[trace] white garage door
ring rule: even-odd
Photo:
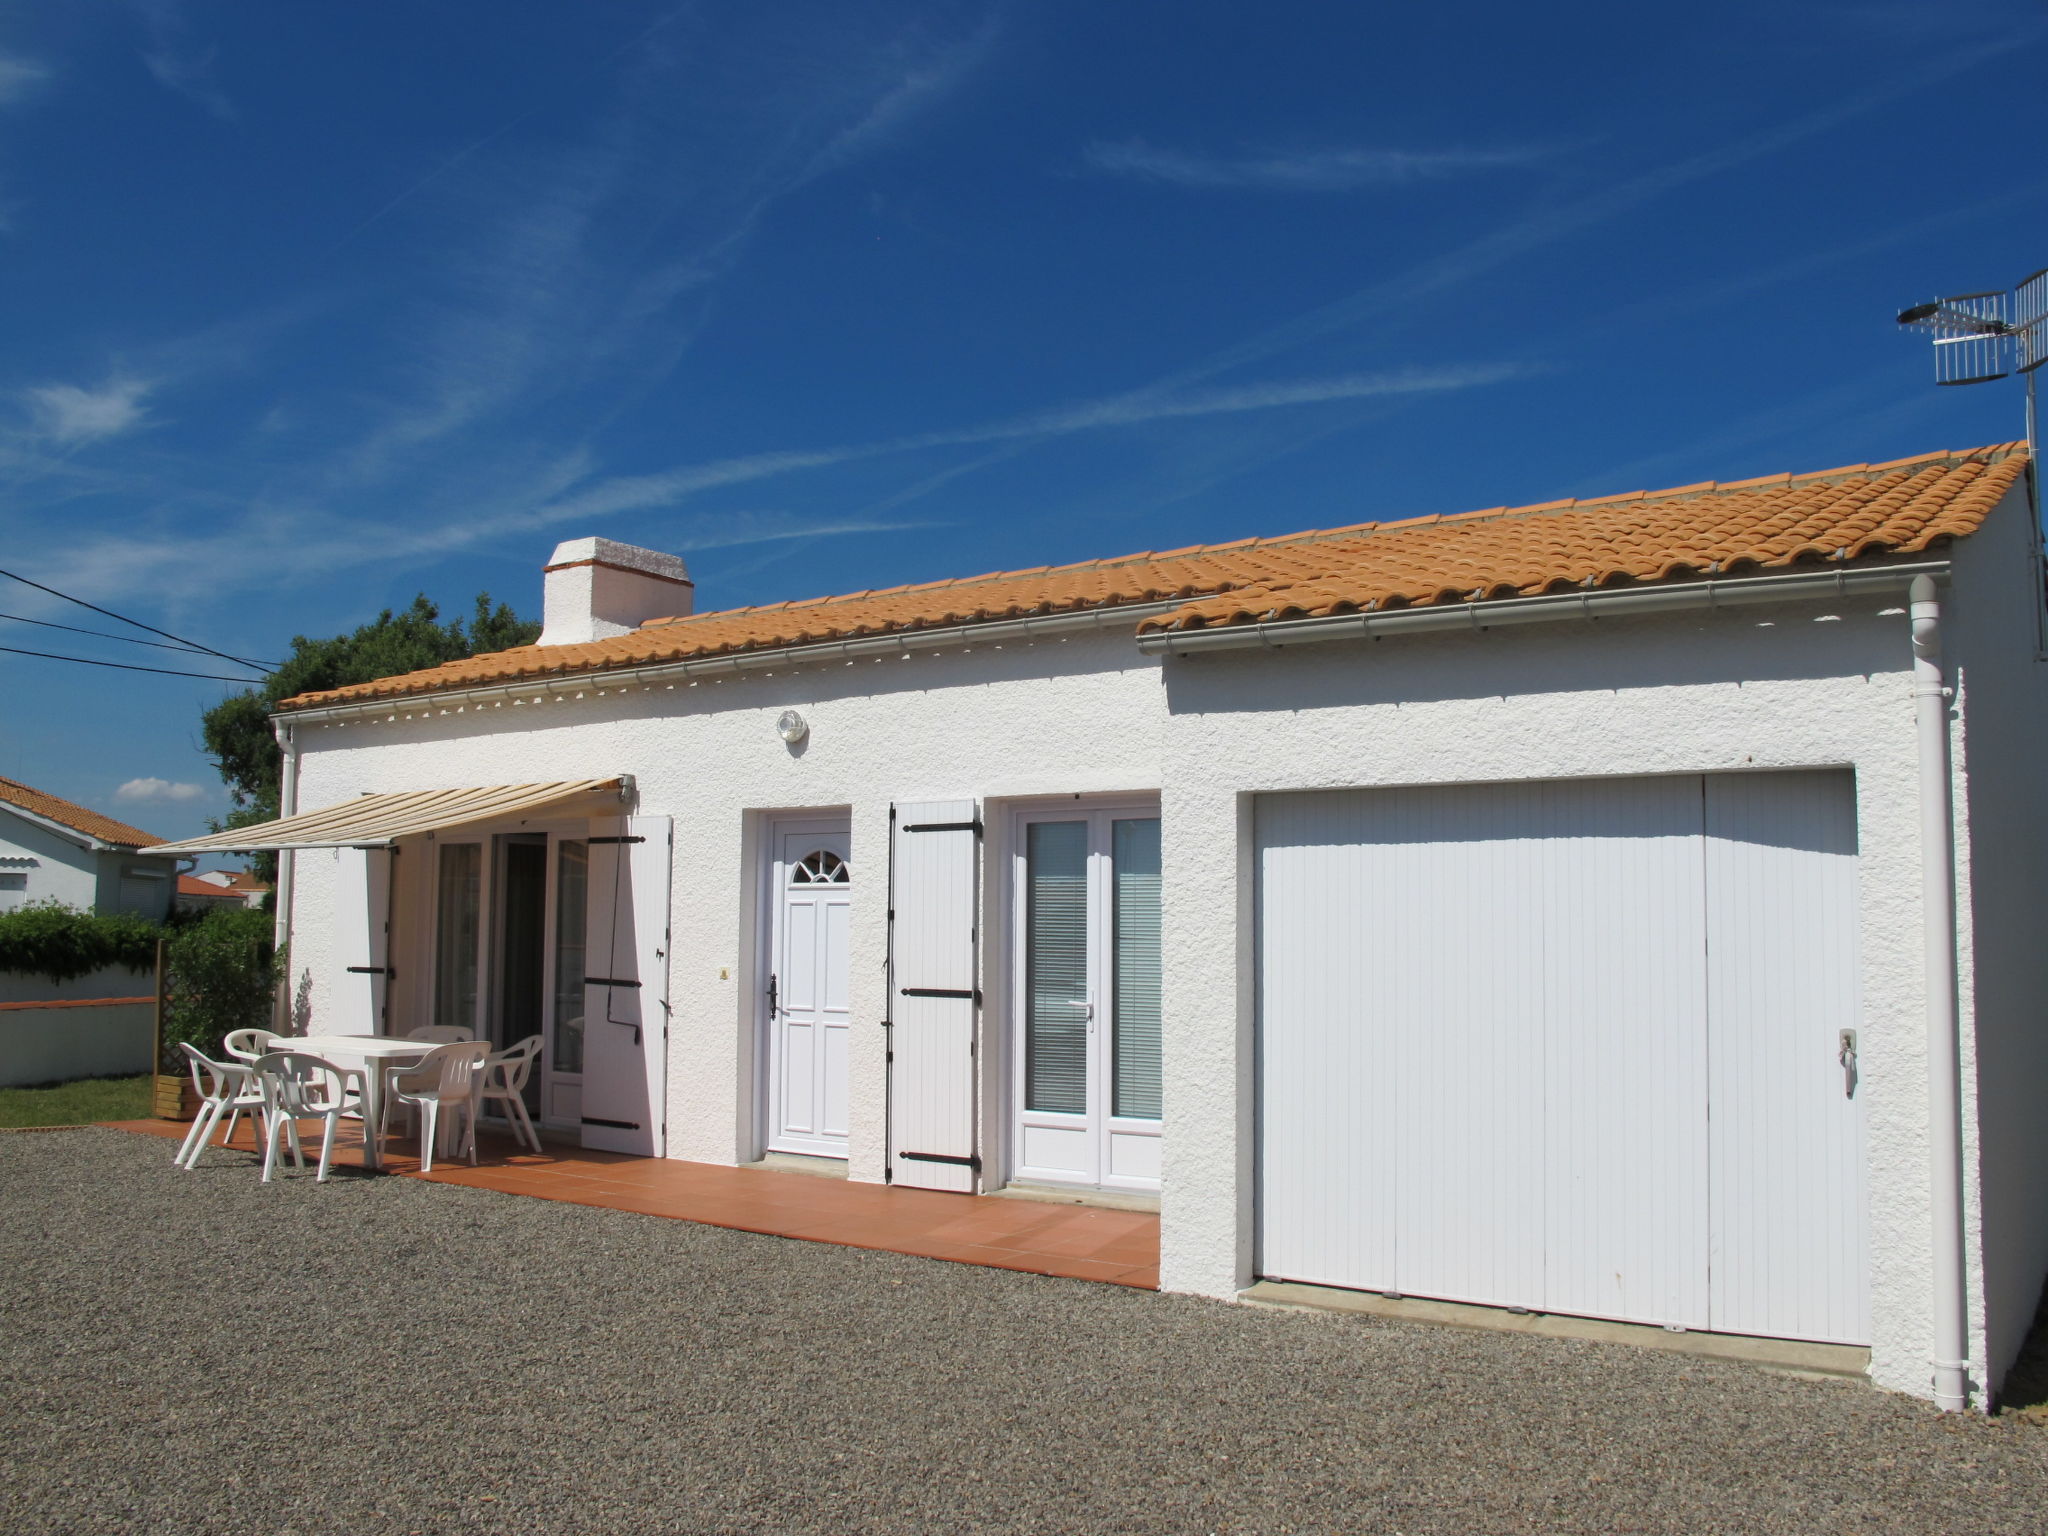
[[[1854,794],[1847,772],[1801,772],[1267,795],[1258,806],[1260,937],[1260,1271],[1268,1276],[1387,1292],[1753,1334],[1858,1343],[1867,1341],[1860,1101],[1841,1037],[1857,1029]]]

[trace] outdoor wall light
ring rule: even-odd
[[[801,741],[808,735],[810,727],[802,715],[792,709],[783,711],[776,721],[776,729],[781,738],[787,743],[793,745]]]

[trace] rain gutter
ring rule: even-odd
[[[1189,655],[1222,650],[1272,648],[1392,634],[1455,630],[1480,631],[1506,625],[1729,607],[1904,590],[1915,577],[1946,577],[1950,564],[1942,560],[1741,578],[1713,578],[1672,584],[1384,610],[1333,616],[1144,633],[1137,638],[1138,649],[1149,654]]]

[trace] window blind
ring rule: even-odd
[[[1033,1111],[1081,1114],[1087,1113],[1088,879],[1089,828],[1086,822],[1031,822],[1026,837],[1025,1050],[1026,1106]]]
[[[1161,844],[1158,818],[1115,820],[1112,843],[1113,929],[1113,1115],[1156,1120],[1161,1116]]]

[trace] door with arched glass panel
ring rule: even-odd
[[[772,933],[765,1005],[768,1022],[767,1120],[766,1151],[838,1158],[847,1157],[848,953],[853,876],[848,825],[844,819],[775,823],[770,872]]]
[[[1156,810],[1142,805],[1020,813],[1014,829],[1013,956],[1014,1072],[1017,1107],[1013,1173],[1020,1180],[1143,1191],[1160,1188],[1160,825]]]

